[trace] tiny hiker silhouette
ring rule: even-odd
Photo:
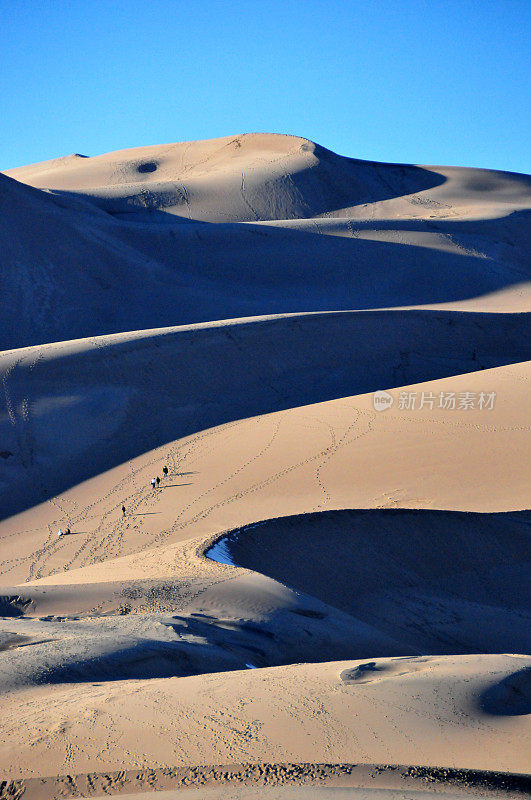
[[[164,466],[162,471],[163,471],[164,476],[167,477],[168,475],[168,467],[166,466]]]
[[[154,490],[156,485],[156,480],[157,479],[153,478],[151,480],[151,485]]]
[[[158,475],[156,478],[156,483],[157,487],[159,486],[160,482],[160,478]]]
[[[124,505],[122,505],[122,514],[125,518],[125,514],[126,510]]]

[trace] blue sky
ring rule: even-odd
[[[188,0],[0,0],[0,102],[2,106],[0,134],[0,170],[76,152],[91,155],[128,147],[260,131],[302,135],[344,155],[374,160],[474,166],[530,172],[530,95],[529,52],[531,3],[518,0],[351,0],[269,0]]]

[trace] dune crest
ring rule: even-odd
[[[402,216],[413,218],[447,216],[446,210],[452,206],[452,216],[458,206],[462,217],[475,214],[466,204],[486,206],[507,212],[529,207],[530,183],[526,177],[510,173],[451,167],[435,167],[367,162],[338,155],[307,139],[275,134],[244,134],[218,139],[130,149],[88,158],[77,155],[7,171],[7,175],[41,189],[77,194],[89,199],[114,215],[136,215],[147,211],[164,212],[191,220],[211,222],[255,222],[273,220],[305,219],[322,216],[365,216],[362,206],[376,206],[370,218],[377,218],[380,207],[396,212],[395,199],[401,198]]]

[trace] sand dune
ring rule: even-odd
[[[211,140],[130,149],[90,158],[76,154],[67,157],[7,171],[7,175],[38,188],[83,196],[113,214],[145,218],[146,211],[171,213],[183,218],[211,222],[245,222],[312,218],[324,215],[375,217],[365,206],[386,202],[385,210],[396,216],[399,207],[408,218],[487,215],[497,216],[528,207],[530,184],[526,176],[486,170],[376,163],[343,157],[301,137],[264,134],[248,134]]]
[[[97,758],[103,771],[200,764],[275,761],[334,763],[436,764],[442,767],[462,767],[517,772],[525,771],[528,727],[523,716],[492,714],[482,710],[482,698],[496,685],[529,664],[529,659],[515,656],[464,656],[440,658],[384,659],[365,664],[349,661],[289,666],[262,670],[143,682],[135,681],[85,686],[83,692],[72,686],[46,687],[18,693],[3,705],[3,727],[8,736],[0,750],[7,777],[29,777],[43,774],[44,759],[48,775],[61,774],[76,775],[92,771]],[[15,750],[8,742],[20,742]]]
[[[525,587],[528,515],[520,513],[487,514],[423,511],[334,511],[272,520],[229,535],[228,551],[238,568],[219,565],[210,560],[217,549],[195,540],[173,546],[173,575],[149,581],[145,561],[137,558],[136,578],[119,581],[120,562],[109,564],[113,572],[84,569],[70,571],[65,582],[57,575],[3,592],[3,641],[11,656],[0,665],[0,685],[11,690],[43,684],[89,684],[95,681],[162,678],[311,661],[406,655],[520,651],[529,651],[530,596]],[[491,696],[490,707],[502,700],[517,709],[526,694],[512,696],[508,686],[505,694]],[[106,583],[88,583],[97,576]],[[327,556],[323,565],[323,542]]]
[[[529,176],[483,170],[366,162],[339,156],[301,137],[249,133],[222,139],[137,148],[93,157],[75,155],[0,173],[0,276],[3,292],[0,331],[3,406],[0,410],[0,796],[5,799],[119,795],[138,800],[155,789],[177,798],[256,797],[396,798],[521,796],[528,785],[529,712],[529,491],[525,467],[529,458]],[[374,403],[377,389],[387,391],[387,409]]]
[[[210,222],[244,222],[307,218],[425,190],[444,182],[442,177],[417,166],[381,165],[341,157],[307,140],[297,137],[253,134],[207,141],[138,148],[90,158],[78,155],[8,171],[8,175],[36,187],[88,197],[96,204],[113,214],[128,219],[144,219],[147,212],[165,212],[182,218]],[[511,202],[520,193],[501,177],[496,188]]]
[[[39,682],[44,665],[47,684],[187,675],[293,662],[425,653],[526,652],[529,647],[529,597],[525,591],[528,518],[514,510],[525,506],[527,487],[516,466],[525,456],[525,370],[514,366],[408,387],[420,393],[488,387],[498,390],[498,403],[492,411],[373,410],[371,396],[326,402],[222,426],[149,453],[2,523],[4,614],[25,616],[8,622],[7,633],[32,639],[32,648],[20,647],[0,681],[13,687]],[[212,563],[202,553],[231,523],[249,527],[228,546],[236,564],[252,572]],[[168,462],[173,472],[157,493],[151,490],[148,477]],[[501,514],[407,511],[421,507],[504,510]],[[372,506],[376,511],[314,513],[318,509]],[[134,615],[97,621],[85,620],[96,613]],[[58,541],[55,530],[70,525],[74,534]],[[272,511],[285,517],[255,527],[255,521],[271,517]],[[122,519],[120,509],[125,495],[129,515]],[[50,636],[54,642],[53,656],[47,652]]]
[[[529,444],[527,393],[528,363],[468,374],[394,390],[395,404],[385,412],[374,411],[372,394],[321,403],[242,420],[185,437],[131,460],[1,524],[6,560],[1,583],[10,585],[56,573],[61,584],[80,579],[73,570],[83,566],[83,581],[112,581],[117,566],[107,560],[124,556],[119,573],[123,579],[134,579],[137,573],[156,578],[173,574],[175,557],[161,545],[212,534],[267,518],[343,508],[429,508],[462,511],[511,511],[526,508],[527,480],[521,469]],[[438,398],[441,392],[496,392],[494,409],[399,409],[400,390]],[[165,462],[172,468],[167,487],[153,493],[149,482],[153,474],[161,474]],[[56,531],[67,526],[79,534],[58,542]],[[123,501],[134,517],[124,520],[120,510]],[[132,553],[145,552],[141,562]],[[87,572],[89,563],[98,565]]]
[[[4,292],[0,347],[6,348],[110,333],[255,315],[460,302],[494,293],[509,293],[513,301],[507,311],[525,308],[521,293],[528,281],[529,226],[525,225],[531,186],[526,176],[475,170],[379,164],[341,157],[299,137],[254,136],[145,148],[89,158],[73,156],[0,174],[2,277]]]
[[[521,314],[481,314],[417,310],[293,316],[141,332],[15,350],[0,354],[6,406],[0,417],[0,434],[4,455],[0,477],[0,494],[4,516],[52,497],[63,490],[152,449],[219,424],[335,398],[462,373],[475,372],[529,358],[528,318]],[[487,389],[492,376],[458,379],[457,390]],[[499,387],[505,403],[512,388]],[[270,424],[264,420],[250,423],[251,428]],[[347,419],[353,413],[344,407],[343,416]],[[524,406],[514,412],[525,418]],[[517,385],[519,402],[526,403]],[[477,418],[486,423],[488,415],[482,414]],[[185,442],[173,447],[183,452]]]

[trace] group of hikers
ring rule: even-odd
[[[161,477],[157,476],[152,478],[150,482],[153,490],[158,489],[161,482]],[[59,528],[58,537],[62,538],[63,536],[71,534],[71,528],[67,528],[64,530]],[[168,477],[169,471],[167,466],[165,465],[162,470],[164,478]],[[121,508],[122,512],[122,517],[126,517],[126,508],[124,503]]]
[[[152,478],[150,482],[153,490],[158,489],[161,482],[161,477],[157,476]],[[165,465],[162,470],[164,478],[168,477],[169,471],[167,466]],[[125,517],[126,515],[126,510],[125,505],[122,505],[122,516]]]

